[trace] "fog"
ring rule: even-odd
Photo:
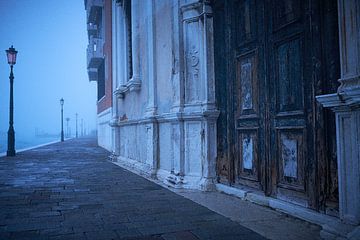
[[[87,43],[86,20],[86,13],[83,0],[0,0],[0,17],[1,21],[0,30],[0,121],[1,144],[5,141],[9,118],[9,76],[10,68],[7,62],[5,50],[13,45],[18,52],[16,65],[14,67],[14,125],[17,143],[22,137],[34,136],[35,132],[54,134],[59,134],[61,129],[60,101],[61,97],[65,100],[64,109],[64,131],[67,131],[65,118],[70,118],[69,124],[73,136],[75,132],[75,114],[78,113],[78,126],[80,131],[81,118],[84,123],[84,129],[88,132],[96,128],[96,83],[88,81],[86,69],[86,49]]]

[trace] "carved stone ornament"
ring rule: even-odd
[[[189,66],[190,64],[191,69],[189,69],[189,73],[187,74],[191,75],[192,79],[194,80],[198,80],[199,76],[199,66],[198,68],[199,62],[199,53],[195,46],[193,45],[190,50],[188,56]]]

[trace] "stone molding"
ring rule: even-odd
[[[108,108],[100,113],[97,114],[97,117],[100,118],[106,115],[111,113],[111,107]]]
[[[140,81],[135,79],[132,79],[125,84],[127,85],[122,85],[115,90],[114,93],[117,97],[118,98],[122,99],[124,98],[126,93],[128,92],[135,91],[139,91],[141,88],[141,83]]]
[[[182,112],[162,114],[163,115],[155,115],[137,119],[127,120],[122,121],[118,118],[116,119],[112,119],[111,124],[111,126],[115,127],[119,127],[131,125],[144,124],[150,123],[155,121],[159,123],[173,122],[186,121],[208,121],[215,122],[219,116],[220,112],[216,110],[212,111],[196,112],[188,113]]]

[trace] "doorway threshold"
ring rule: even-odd
[[[360,239],[360,227],[358,224],[357,226],[343,223],[340,219],[314,211],[305,207],[292,203],[266,196],[253,191],[248,190],[240,189],[222,184],[218,183],[216,186],[216,191],[224,193],[230,195],[235,196],[243,200],[247,201],[263,206],[267,207],[314,224],[321,226],[322,230],[320,231],[320,235],[322,239],[347,239],[356,240]]]

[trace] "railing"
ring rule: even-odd
[[[87,67],[90,68],[97,68],[102,62],[104,57],[103,46],[103,40],[99,38],[90,37],[89,42],[89,44],[87,48]]]
[[[94,37],[98,35],[98,27],[97,25],[92,23],[88,23],[87,26],[88,35],[90,36],[94,36]]]
[[[88,73],[89,81],[97,81],[98,79],[98,73],[97,68],[88,68]]]

